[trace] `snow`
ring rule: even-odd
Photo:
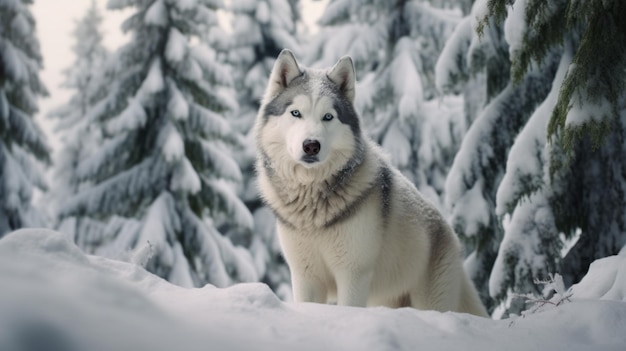
[[[214,49],[204,44],[199,44],[190,48],[190,54],[196,62],[193,64],[199,65],[198,69],[202,68],[208,72],[218,85],[225,85],[229,86],[233,84],[232,80],[232,76],[228,69],[217,62],[216,61],[216,53]],[[200,73],[193,79],[203,80],[202,73]]]
[[[167,106],[168,114],[172,116],[173,119],[178,120],[186,120],[189,114],[189,105],[180,91],[175,84],[169,84],[169,89],[171,93],[170,99]]]
[[[184,157],[174,170],[172,177],[170,181],[170,188],[175,191],[184,191],[190,194],[195,194],[200,191],[202,186],[200,178],[198,174],[192,165],[186,157]]]
[[[164,82],[161,67],[161,62],[159,58],[155,58],[152,62],[149,70],[140,90],[148,94],[155,94],[163,90],[164,86]]]
[[[351,56],[354,62],[369,62],[374,55],[378,55],[379,48],[384,46],[386,42],[385,32],[386,28],[385,23],[378,22],[373,24],[357,23],[347,24],[341,32],[331,27],[322,29],[318,38],[318,42],[311,46],[317,45],[325,47],[320,58],[312,65],[323,67],[330,67],[338,60],[337,53],[344,53]],[[309,54],[304,56],[313,56]]]
[[[573,289],[572,302],[521,317],[498,321],[463,314],[405,309],[371,308],[367,309],[305,303],[282,303],[267,286],[259,283],[241,284],[222,289],[210,285],[192,289],[175,286],[149,273],[137,265],[85,254],[59,233],[43,229],[26,229],[9,234],[0,240],[0,277],[4,283],[0,295],[0,349],[7,350],[180,350],[311,350],[330,349],[353,350],[410,350],[425,348],[430,350],[489,349],[523,350],[550,349],[584,350],[594,349],[622,350],[626,339],[626,302],[612,300],[613,296],[603,295],[601,301],[592,288],[597,285],[626,287],[626,257],[622,255],[600,260],[602,267],[594,264],[587,279]]]
[[[135,98],[129,102],[128,106],[124,109],[120,115],[112,119],[106,123],[106,131],[113,136],[122,132],[131,131],[143,127],[147,121],[147,116],[143,107],[139,101]]]
[[[453,202],[448,200],[450,204],[454,204],[452,212],[452,217],[463,217],[465,221],[465,227],[466,235],[471,236],[475,235],[481,227],[487,227],[489,223],[489,216],[490,210],[484,199],[484,192],[483,179],[477,179],[475,183]]]
[[[546,135],[547,126],[558,97],[563,80],[572,59],[571,47],[568,44],[560,60],[559,67],[552,83],[552,89],[546,98],[535,110],[510,149],[507,159],[506,171],[496,193],[496,216],[506,216],[504,223],[504,234],[489,280],[489,294],[494,297],[502,294],[512,287],[516,291],[528,291],[528,287],[521,286],[533,280],[529,277],[545,277],[564,254],[557,256],[558,252],[545,244],[554,233],[559,233],[552,207],[549,203],[550,192],[552,191],[549,173],[549,146]],[[567,243],[562,250],[568,250],[575,244],[577,237],[572,240],[563,240]]]
[[[162,154],[167,162],[171,162],[182,159],[185,155],[184,144],[182,137],[175,126],[169,123],[168,125],[162,129],[162,142],[160,142]]]
[[[588,274],[579,284],[575,285],[572,289],[573,295],[579,298],[591,299],[614,300],[626,302],[626,247],[624,247],[618,255],[608,257],[594,261],[590,266]]]
[[[251,214],[245,205],[237,195],[233,188],[232,184],[222,179],[212,180],[208,182],[212,188],[220,197],[227,200],[225,204],[227,212],[232,216],[234,222],[243,227],[252,229],[254,221]]]
[[[267,24],[270,20],[271,15],[270,14],[270,10],[266,2],[262,1],[258,3],[256,10],[256,18],[259,23],[263,24]]]
[[[207,163],[210,162],[215,172],[221,177],[238,182],[242,182],[243,176],[239,165],[229,154],[228,146],[215,141],[210,142],[201,140],[200,142],[203,152],[207,158]]]
[[[528,187],[529,178],[533,180],[535,186],[542,185],[541,173],[543,165],[538,158],[538,154],[543,155],[547,141],[546,132],[549,120],[556,105],[561,86],[572,57],[570,54],[564,54],[560,62],[559,67],[552,84],[552,89],[544,101],[537,107],[511,147],[507,161],[506,172],[497,191],[496,198],[496,215],[502,216],[522,196],[525,186]],[[542,156],[542,161],[547,156]]]
[[[402,38],[397,42],[395,56],[390,66],[391,74],[390,80],[393,85],[395,95],[400,97],[398,104],[398,116],[401,121],[414,117],[420,108],[420,102],[423,101],[422,81],[416,67],[420,65],[414,55],[415,50],[414,45],[410,39],[406,38]]]
[[[187,40],[183,34],[177,29],[174,27],[170,29],[168,40],[166,47],[165,55],[168,60],[173,63],[179,63],[184,57],[186,52],[187,46]]]
[[[175,242],[173,247],[174,253],[174,262],[172,270],[170,274],[169,281],[173,284],[183,287],[190,288],[194,287],[193,281],[189,273],[191,270],[188,263],[187,259],[184,255],[182,247],[179,242]]]
[[[492,142],[493,138],[493,130],[499,129],[499,124],[503,106],[507,107],[507,100],[517,91],[510,84],[495,98],[487,105],[480,115],[470,126],[462,141],[446,179],[445,187],[446,191],[444,200],[447,207],[452,209],[454,218],[463,218],[466,222],[465,236],[473,236],[482,225],[488,226],[491,212],[491,206],[485,196],[488,191],[484,189],[494,185],[489,183],[485,184],[479,174],[484,171],[493,172],[499,172],[489,166],[489,160],[494,158],[496,151]]]
[[[517,56],[517,52],[521,50],[523,43],[523,35],[527,32],[526,17],[525,11],[527,6],[527,0],[516,0],[514,4],[511,7],[507,7],[508,14],[504,22],[504,35],[506,40],[509,45],[509,55],[512,59]]]
[[[467,124],[464,117],[463,106],[464,101],[462,97],[457,95],[447,95],[435,100],[431,100],[424,103],[422,109],[424,116],[424,122],[422,136],[422,144],[419,150],[420,159],[429,164],[437,163],[439,160],[444,159],[443,152],[452,148],[455,141],[454,138],[461,139],[463,134],[467,128]]]
[[[125,157],[124,145],[127,140],[126,134],[120,134],[111,139],[105,141],[88,157],[81,160],[76,166],[76,177],[82,179],[92,177],[98,173],[103,163],[102,161],[115,154],[118,158]]]
[[[22,82],[27,81],[28,77],[28,70],[25,64],[25,58],[16,49],[12,43],[4,39],[0,44],[0,54],[2,58],[5,72],[8,78],[12,79],[17,82]]]
[[[43,168],[41,164],[36,162],[36,161],[28,151],[22,147],[17,145],[12,145],[12,155],[7,155],[7,161],[12,158],[15,163],[12,165],[6,167],[17,167],[23,174],[23,178],[22,180],[40,189],[48,189],[47,181],[44,177]],[[8,189],[16,189],[9,186]]]
[[[408,166],[411,155],[411,146],[409,141],[398,120],[394,120],[391,124],[382,142],[382,146],[386,151],[391,159],[392,163],[398,167],[404,167]]]
[[[440,91],[445,92],[455,85],[454,79],[458,79],[463,74],[459,65],[460,62],[464,62],[465,53],[472,39],[472,24],[471,17],[467,16],[455,27],[454,31],[448,39],[440,55],[437,60],[435,68],[435,82],[436,86]],[[464,45],[461,43],[468,43]]]
[[[534,193],[525,201],[518,204],[511,217],[510,223],[505,226],[505,234],[502,240],[489,280],[489,292],[491,296],[498,296],[508,277],[506,273],[510,274],[507,265],[512,265],[516,277],[521,277],[529,275],[528,271],[532,270],[533,276],[541,276],[542,270],[549,266],[546,261],[551,260],[546,255],[541,246],[546,244],[541,240],[547,235],[544,233],[557,231],[554,224],[554,216],[550,207],[542,193]]]
[[[193,10],[197,5],[197,0],[179,0],[175,2],[175,6],[182,11],[191,10]]]
[[[165,5],[162,0],[156,0],[150,7],[146,12],[144,20],[147,24],[151,24],[157,26],[166,26],[168,23],[168,14]]]
[[[588,97],[589,94],[584,89],[577,88],[574,92],[569,105],[571,108],[568,113],[566,118],[565,125],[566,128],[582,127],[586,124],[594,122],[601,122],[605,116],[612,116],[613,112],[613,104],[604,96],[600,96],[594,99]],[[575,64],[570,65],[570,71],[568,74],[574,74]]]
[[[175,216],[171,216],[170,213],[173,201],[169,193],[164,192],[156,199],[153,202],[148,209],[144,223],[145,223],[139,234],[138,243],[138,248],[134,256],[134,260],[142,260],[151,253],[145,253],[144,245],[148,245],[150,249],[163,254],[164,259],[167,263],[171,263],[173,254],[172,249],[168,244],[168,233],[175,232],[180,229],[180,225]]]
[[[497,45],[493,41],[491,35],[486,35],[480,36],[476,35],[472,35],[471,40],[467,54],[467,66],[472,68],[481,65],[473,63],[475,59],[481,60],[485,58],[480,55],[473,55],[482,51],[484,51],[489,56],[497,54],[494,51]],[[471,30],[470,33],[474,32],[478,26],[480,20],[482,20],[488,13],[488,0],[477,0],[472,6],[471,14],[469,17],[471,18],[470,25]],[[485,26],[485,31],[488,31],[492,27]]]

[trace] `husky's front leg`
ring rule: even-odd
[[[315,244],[310,241],[308,237],[303,235],[296,230],[277,222],[277,232],[284,256],[290,268],[293,298],[295,302],[307,302],[326,303],[327,299],[328,291],[320,276],[322,264],[321,259],[314,249]]]
[[[327,248],[327,254],[325,258],[332,270],[337,289],[337,305],[366,307],[376,267],[376,263],[382,246],[382,239],[377,230],[378,226],[376,222],[376,205],[362,207],[361,214],[346,222],[337,230],[336,235]]]
[[[319,280],[312,277],[307,277],[292,271],[292,287],[293,297],[295,302],[304,302],[327,303],[327,292],[325,286]]]
[[[365,272],[344,271],[336,273],[337,295],[337,304],[340,305],[345,306],[366,307],[371,283],[373,276],[373,272]]]

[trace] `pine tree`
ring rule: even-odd
[[[123,29],[131,34],[130,43],[118,50],[113,81],[106,96],[88,112],[88,118],[100,124],[103,140],[99,148],[78,164],[78,175],[82,182],[80,191],[63,207],[62,216],[83,216],[106,221],[113,230],[102,241],[102,245],[134,249],[132,260],[145,264],[151,271],[177,284],[185,286],[201,286],[208,283],[223,287],[235,282],[259,280],[249,252],[243,248],[236,247],[216,229],[224,225],[252,227],[252,216],[235,194],[231,183],[241,181],[240,169],[230,155],[229,149],[240,144],[241,138],[224,119],[224,114],[236,107],[230,74],[216,59],[216,53],[203,43],[218,24],[216,13],[220,3],[212,1],[156,0],[110,0],[108,6],[112,9],[132,8],[136,11],[123,23]]]
[[[42,69],[42,58],[38,41],[35,35],[35,21],[28,6],[32,4],[32,0],[0,0],[0,237],[10,231],[26,226],[41,225],[41,218],[31,203],[35,189],[47,190],[41,167],[42,163],[46,165],[50,163],[49,149],[46,143],[44,135],[35,122],[34,116],[38,110],[37,97],[47,96],[47,92],[38,75],[38,71]]]
[[[626,173],[624,138],[626,123],[626,25],[623,20],[626,15],[626,5],[621,1],[587,2],[564,0],[549,3],[532,0],[520,1],[489,1],[489,18],[515,27],[516,35],[511,35],[511,78],[518,83],[535,74],[533,67],[544,65],[556,55],[560,56],[559,69],[548,96],[535,111],[514,144],[508,157],[506,173],[498,191],[498,215],[511,215],[491,278],[491,294],[500,301],[505,300],[509,292],[523,293],[536,291],[532,280],[546,278],[549,273],[560,272],[568,285],[580,280],[593,260],[617,253],[626,243],[626,224],[624,220]],[[513,306],[508,309],[516,313],[519,307]]]
[[[76,24],[73,33],[75,42],[73,48],[75,59],[71,66],[64,71],[66,77],[63,87],[75,91],[68,102],[51,112],[50,117],[58,119],[56,128],[62,144],[60,151],[55,155],[53,185],[51,192],[52,202],[52,208],[59,208],[63,201],[70,196],[76,195],[79,190],[80,181],[77,175],[77,166],[83,160],[100,144],[99,128],[87,118],[88,111],[95,106],[97,102],[106,96],[108,86],[112,81],[111,70],[106,69],[105,63],[109,54],[102,44],[103,36],[101,30],[103,18],[96,5],[95,0],[92,0],[91,6]],[[92,233],[98,223],[91,220],[71,217],[66,217],[58,226],[63,233],[74,239],[77,232]],[[83,240],[79,244],[83,247],[88,247],[90,240],[84,234],[77,239]],[[87,226],[83,231],[80,226]],[[99,240],[100,235],[94,240]]]
[[[547,96],[558,65],[559,55],[548,53],[540,66],[533,66],[532,72],[520,80],[512,81],[509,74],[511,65],[508,54],[510,48],[505,38],[505,31],[501,23],[478,23],[476,19],[487,11],[487,0],[481,0],[474,3],[471,13],[459,25],[449,40],[444,51],[447,57],[455,57],[441,64],[438,70],[440,86],[457,92],[467,79],[480,72],[484,74],[484,93],[486,105],[478,110],[477,115],[465,135],[446,180],[446,203],[452,214],[452,224],[465,246],[467,258],[464,265],[472,277],[487,308],[492,311],[496,304],[489,295],[489,279],[503,236],[504,229],[500,217],[496,215],[496,194],[505,171],[507,156],[517,136],[538,104]],[[516,31],[506,31],[511,34]]]
[[[483,42],[472,41],[473,19],[470,15],[474,0],[458,0],[453,3],[462,9],[463,17],[456,26],[453,32],[447,39],[443,49],[437,60],[435,68],[435,84],[438,91],[446,96],[456,95],[463,96],[464,124],[470,125],[484,108],[488,99],[485,87],[487,71],[479,58],[473,59],[465,55],[468,53],[470,44],[479,45]],[[497,77],[491,68],[490,73],[492,84],[497,83]],[[484,51],[489,52],[489,50],[474,50],[478,52]]]
[[[443,176],[450,165],[435,159],[442,156],[451,160],[462,133],[456,126],[456,121],[463,115],[456,105],[462,100],[444,101],[444,109],[440,109],[434,77],[436,59],[443,48],[446,37],[450,35],[459,18],[459,11],[439,9],[426,1],[388,1],[336,0],[330,2],[320,20],[320,33],[311,45],[311,61],[320,66],[331,66],[341,55],[350,55],[354,59],[358,78],[356,106],[362,117],[370,135],[387,150],[393,163],[409,177],[423,193],[436,202],[443,191]],[[435,129],[448,131],[442,134],[432,133]],[[437,115],[442,116],[439,120],[435,119]]]
[[[252,127],[260,105],[274,61],[283,48],[289,48],[297,54],[300,50],[297,28],[300,19],[299,14],[298,1],[288,0],[264,0],[260,1],[234,0],[230,5],[233,33],[228,38],[227,48],[228,56],[227,60],[234,66],[233,73],[239,108],[231,123],[240,132],[247,135],[244,149],[235,155],[243,173],[241,196],[249,210],[255,215],[255,230],[231,235],[238,237],[240,241],[250,248],[260,272],[264,272],[262,280],[276,291],[288,290],[289,272],[280,250],[273,225],[274,217],[261,203],[256,184],[256,174],[254,170],[255,144],[252,132]]]

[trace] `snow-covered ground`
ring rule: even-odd
[[[60,234],[49,230],[29,229],[12,233],[0,240],[0,350],[65,350],[340,350],[624,350],[626,343],[626,253],[597,261],[586,278],[573,289],[572,302],[522,317],[496,321],[462,314],[404,309],[371,308],[365,309],[313,304],[283,303],[264,284],[241,284],[225,289],[208,286],[198,289],[187,289],[175,286],[147,272],[140,266],[85,254]]]

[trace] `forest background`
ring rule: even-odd
[[[626,5],[619,0],[607,1],[468,0],[394,1],[338,0],[316,3],[319,13],[298,0],[225,1],[193,0],[108,0],[106,12],[90,1],[72,26],[72,55],[62,54],[65,68],[63,86],[46,86],[39,77],[46,60],[59,58],[40,49],[39,38],[44,36],[37,23],[54,14],[27,0],[0,0],[0,236],[21,227],[42,226],[58,229],[88,253],[139,263],[155,274],[181,286],[227,286],[240,282],[263,281],[281,297],[289,300],[289,274],[276,240],[271,213],[258,201],[252,164],[254,152],[250,129],[274,59],[282,48],[291,48],[305,65],[330,66],[342,55],[352,55],[357,68],[357,108],[371,137],[380,143],[394,162],[446,215],[465,246],[465,268],[470,272],[488,309],[498,318],[523,310],[518,294],[542,293],[535,281],[548,279],[550,273],[560,273],[568,286],[582,279],[593,260],[615,254],[626,244],[624,139],[626,63]],[[67,97],[50,109],[39,102],[44,96],[61,96],[64,88]],[[102,22],[111,15],[121,20],[121,28],[103,31]],[[104,45],[105,37],[116,36],[122,45]],[[43,132],[51,120],[54,127],[50,136]]]

